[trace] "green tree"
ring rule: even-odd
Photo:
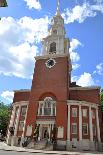
[[[6,105],[2,102],[0,102],[0,131],[5,137],[7,129],[9,121],[10,115],[10,110],[11,112],[10,108],[11,106],[10,105]]]
[[[103,112],[103,90],[102,88],[100,95],[100,98],[101,108]]]

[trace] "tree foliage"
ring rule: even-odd
[[[10,115],[10,105],[6,105],[2,102],[0,102],[0,131],[5,137],[7,129],[9,121]]]
[[[102,88],[100,95],[100,98],[101,108],[103,112],[103,90]]]

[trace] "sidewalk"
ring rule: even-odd
[[[92,154],[97,155],[95,154],[99,155],[103,155],[103,152],[75,152],[61,151],[46,151],[40,150],[28,149],[20,147],[13,146],[9,146],[5,143],[4,142],[0,142],[0,150],[11,151],[23,152],[38,153],[49,154],[53,154],[68,155],[94,155]]]

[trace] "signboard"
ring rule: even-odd
[[[31,136],[32,134],[32,124],[31,126],[27,126],[26,136]]]
[[[64,136],[64,127],[60,126],[59,128],[58,126],[58,131],[57,138],[63,138]]]

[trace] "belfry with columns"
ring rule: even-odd
[[[42,43],[42,56],[36,56],[35,59],[36,60],[35,65],[34,72],[31,89],[29,90],[15,90],[13,102],[13,108],[7,134],[7,141],[8,145],[17,145],[21,144],[24,140],[29,138],[33,139],[33,138],[40,142],[47,138],[51,143],[55,140],[58,149],[61,146],[67,150],[102,150],[103,146],[103,139],[102,130],[101,115],[99,107],[100,103],[100,87],[81,87],[75,84],[77,82],[71,82],[71,75],[72,67],[69,50],[70,46],[70,42],[69,38],[66,38],[66,33],[64,25],[64,20],[60,12],[60,1],[58,0],[56,13],[53,17],[51,21],[51,26],[48,32],[47,37],[43,38]]]

